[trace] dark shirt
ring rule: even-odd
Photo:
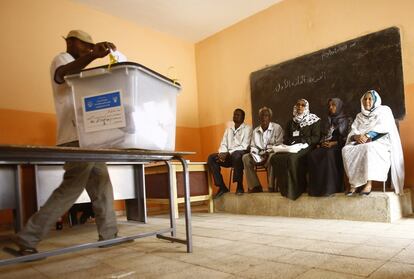
[[[319,143],[321,135],[320,126],[320,121],[318,121],[309,126],[305,126],[301,128],[299,124],[296,123],[292,120],[290,120],[287,125],[285,131],[284,143],[288,145],[299,143],[306,143],[310,146],[315,145]]]

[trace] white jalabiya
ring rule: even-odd
[[[356,187],[363,186],[370,180],[379,181],[386,181],[389,168],[391,167],[391,179],[393,188],[397,194],[403,193],[404,181],[404,161],[400,138],[391,109],[387,106],[381,104],[381,99],[376,91],[373,90],[369,91],[372,94],[374,103],[371,110],[365,110],[362,103],[363,97],[361,99],[361,113],[358,114],[352,125],[351,132],[349,133],[346,146],[342,149],[342,153],[345,171],[349,179],[350,184]],[[377,140],[363,144],[356,144],[356,142],[351,140],[354,135],[366,134],[371,131],[382,134],[386,134]]]

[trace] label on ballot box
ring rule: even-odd
[[[111,129],[118,128],[122,128],[126,126],[125,115],[122,99],[122,94],[120,90],[116,91],[103,93],[102,94],[87,96],[83,97],[82,108],[83,108],[84,118],[83,117],[84,122],[85,132],[90,132]]]

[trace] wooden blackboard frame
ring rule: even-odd
[[[297,99],[304,98],[309,101],[311,112],[316,114],[322,118],[326,116],[327,108],[326,103],[329,98],[338,97],[344,101],[348,115],[354,117],[360,110],[360,99],[363,93],[371,89],[377,90],[382,98],[382,104],[388,105],[392,110],[396,119],[400,120],[404,118],[406,112],[405,105],[400,30],[396,26],[366,35],[283,62],[251,73],[250,78],[252,113],[253,125],[259,125],[258,110],[265,105],[273,110],[273,120],[283,126],[292,118],[292,111]]]

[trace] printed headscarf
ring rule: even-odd
[[[301,128],[307,126],[309,126],[315,123],[320,120],[320,118],[314,114],[310,113],[309,108],[309,102],[305,99],[301,99],[297,100],[300,101],[300,100],[305,102],[305,105],[304,112],[301,114],[298,113],[296,108],[296,104],[294,105],[293,110],[293,120],[296,124],[297,122]]]

